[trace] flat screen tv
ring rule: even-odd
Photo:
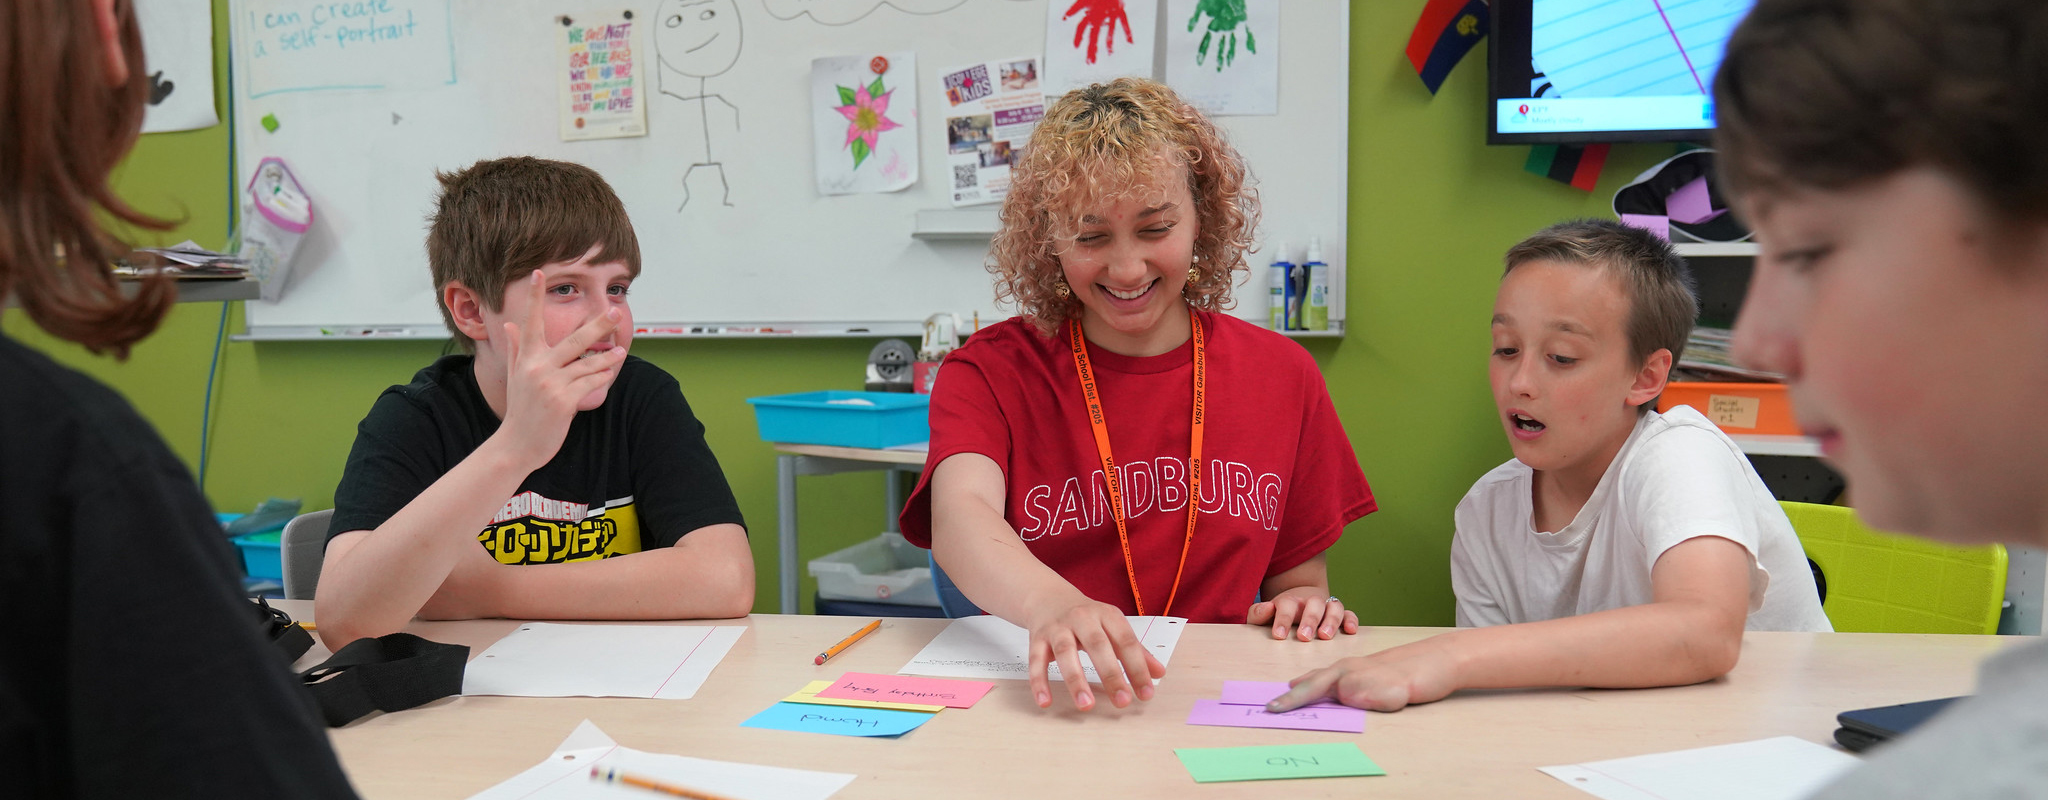
[[[1489,144],[1695,141],[1708,139],[1715,122],[1710,90],[1728,38],[1755,0],[1492,0],[1489,51]]]

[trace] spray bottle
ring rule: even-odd
[[[1322,259],[1320,237],[1311,237],[1302,266],[1308,273],[1308,294],[1304,316],[1304,330],[1325,331],[1329,329],[1329,307],[1330,283],[1329,267]]]
[[[1286,323],[1287,297],[1290,271],[1294,265],[1287,260],[1287,244],[1283,241],[1274,242],[1273,258],[1269,270],[1269,294],[1270,298],[1269,327],[1274,330],[1284,330],[1288,327]]]

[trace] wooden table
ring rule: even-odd
[[[1108,797],[1589,798],[1535,768],[1788,735],[1829,744],[1837,711],[1968,693],[1981,658],[2034,638],[1944,635],[1747,633],[1741,663],[1729,677],[1705,685],[1649,690],[1560,690],[1469,693],[1391,714],[1371,714],[1363,735],[1190,726],[1183,723],[1196,698],[1216,697],[1224,679],[1283,680],[1339,657],[1408,642],[1439,632],[1429,628],[1375,628],[1328,643],[1272,642],[1261,626],[1189,625],[1155,700],[1121,710],[1073,711],[1062,697],[1052,711],[1036,709],[1023,682],[1003,682],[973,709],[949,710],[896,741],[741,728],[740,722],[812,680],[834,678],[847,671],[894,673],[947,623],[943,620],[895,619],[821,668],[811,657],[855,628],[858,621],[833,617],[756,615],[744,621],[751,627],[692,700],[456,697],[410,711],[369,717],[331,735],[355,786],[367,798],[462,798],[541,762],[581,720],[590,719],[622,745],[644,751],[859,774],[834,800],[981,797],[1049,799]],[[1186,775],[1173,748],[1354,741],[1389,773],[1384,777],[1197,785]],[[468,644],[474,656],[518,623],[497,620],[414,624],[408,630],[435,640]],[[310,601],[278,603],[299,619],[311,617]],[[317,646],[298,666],[304,669],[327,655]]]

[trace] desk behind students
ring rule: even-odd
[[[1838,711],[1969,692],[1980,659],[2032,637],[1777,633],[1747,633],[1742,662],[1726,679],[1696,686],[1647,690],[1473,692],[1391,714],[1372,714],[1362,735],[1184,725],[1195,698],[1216,697],[1225,679],[1283,680],[1345,653],[1389,647],[1441,632],[1433,628],[1378,628],[1324,643],[1275,642],[1260,627],[1188,625],[1155,700],[1123,709],[1039,711],[1021,682],[1004,682],[972,709],[948,711],[896,741],[741,728],[740,722],[812,681],[855,671],[893,674],[947,624],[944,620],[895,619],[821,668],[811,662],[818,651],[850,632],[845,619],[757,614],[744,621],[750,628],[693,700],[684,701],[572,698],[459,697],[394,714],[376,716],[333,732],[333,741],[356,787],[368,798],[465,797],[540,763],[585,718],[625,746],[644,751],[860,775],[834,799],[933,797],[1161,797],[1187,793],[1196,787],[1173,754],[1173,748],[1353,741],[1389,772],[1386,777],[1207,785],[1204,796],[1440,798],[1586,798],[1535,768],[1789,735],[1829,743]],[[431,639],[470,645],[473,657],[516,626],[514,621],[416,622],[407,629]],[[313,612],[309,602],[287,601],[280,605],[301,620]],[[327,656],[317,647],[298,664],[301,669]]]

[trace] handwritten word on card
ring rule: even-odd
[[[1284,682],[1224,681],[1220,701],[1225,704],[1261,706],[1289,691],[1289,685]],[[1303,707],[1343,707],[1341,703],[1325,698],[1308,704]]]
[[[1181,748],[1174,751],[1197,783],[1330,777],[1374,776],[1385,775],[1384,771],[1352,743],[1323,743],[1319,744],[1222,748]]]
[[[995,687],[993,683],[982,681],[967,681],[897,675],[885,675],[849,672],[826,689],[817,693],[820,698],[942,705],[953,708],[969,708]]]
[[[818,697],[817,694],[832,685],[832,681],[819,680],[808,683],[803,689],[784,698],[784,702],[839,706],[877,708],[930,713],[935,713],[943,710],[945,706],[935,705],[827,698]]]
[[[1282,713],[1272,713],[1257,705],[1232,705],[1205,699],[1197,700],[1193,710],[1187,720],[1188,724],[1201,725],[1288,729],[1356,733],[1363,733],[1366,713],[1363,709],[1321,706],[1305,707]]]
[[[887,737],[898,736],[916,728],[932,718],[935,714],[868,708],[825,706],[780,702],[741,723],[745,727],[869,737]]]

